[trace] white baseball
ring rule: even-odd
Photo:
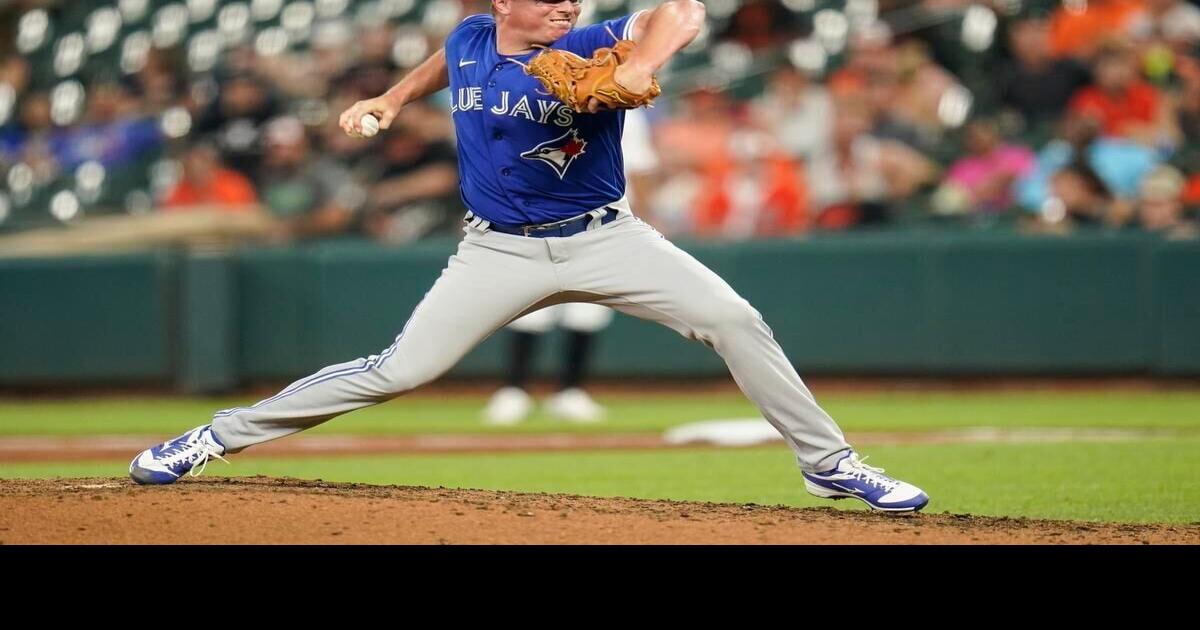
[[[368,113],[363,115],[360,121],[361,129],[361,135],[365,138],[369,138],[374,136],[380,131],[379,121],[373,115]]]

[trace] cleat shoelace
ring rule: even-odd
[[[228,460],[224,458],[206,441],[202,437],[198,437],[195,442],[188,442],[176,447],[179,451],[168,455],[169,450],[164,452],[160,461],[162,465],[170,469],[179,464],[187,462],[192,465],[189,475],[194,477],[200,475],[206,467],[210,457],[214,457],[228,464]]]
[[[866,483],[880,488],[888,492],[892,491],[899,486],[900,482],[884,475],[884,469],[864,464],[866,457],[860,460],[853,456],[849,458],[849,465],[851,469],[847,472],[856,478]]]

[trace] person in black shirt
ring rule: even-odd
[[[1008,43],[1013,58],[1002,67],[999,79],[1001,104],[1021,114],[1030,128],[1044,127],[1060,117],[1076,89],[1088,83],[1090,78],[1087,68],[1074,60],[1051,58],[1049,43],[1049,21],[1039,17],[1026,17],[1015,21],[1009,26]]]

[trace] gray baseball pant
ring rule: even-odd
[[[793,448],[802,471],[830,470],[849,448],[839,427],[815,401],[757,311],[718,276],[636,217],[623,212],[618,219],[569,237],[532,239],[467,225],[465,238],[392,345],[378,354],[323,369],[288,386],[278,394],[252,406],[221,411],[214,415],[213,429],[230,453],[299,432],[351,411],[389,400],[438,378],[485,338],[520,316],[559,302],[596,302],[637,317],[661,323],[688,338],[699,340],[721,354],[738,386]]]

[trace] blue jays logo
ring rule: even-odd
[[[541,161],[553,168],[561,180],[570,166],[585,150],[587,141],[580,138],[577,130],[571,129],[558,138],[544,142],[521,154],[522,158]]]

